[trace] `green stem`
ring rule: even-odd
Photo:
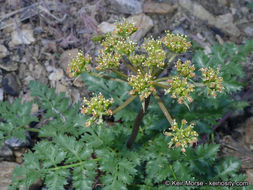
[[[169,86],[162,84],[158,82],[154,82],[154,85],[165,89],[169,89]]]
[[[31,132],[35,132],[39,133],[40,131],[40,129],[34,128],[26,128],[24,129]]]
[[[166,118],[169,122],[172,127],[173,124],[173,120],[171,116],[165,106],[162,100],[158,95],[153,93],[154,96],[158,103],[158,104],[160,107]]]
[[[205,87],[205,84],[196,82],[191,79],[187,79],[195,85],[195,86],[200,87]]]
[[[117,70],[113,69],[111,69],[111,70],[125,79],[128,79],[128,76],[124,74]]]
[[[159,82],[164,81],[169,79],[171,77],[162,77],[157,79],[156,78],[155,82]]]
[[[74,164],[72,164],[63,166],[59,166],[54,168],[50,168],[49,170],[54,171],[60,169],[64,169],[73,167],[81,165],[86,161],[82,161]],[[91,159],[96,161],[101,160],[101,158],[97,158],[95,159]]]
[[[172,174],[175,180],[177,180],[177,178],[171,165],[169,165],[170,168],[172,172]]]
[[[118,78],[105,75],[100,75],[96,73],[92,72],[84,72],[94,77],[101,78],[108,80],[112,80],[120,82],[127,82],[127,80],[122,79]],[[123,75],[125,74],[120,73]]]
[[[168,63],[168,65],[174,60],[177,55],[178,54],[173,54],[169,60]]]
[[[121,110],[133,101],[137,96],[135,94],[134,96],[130,96],[126,101],[113,111],[113,115],[114,114]]]

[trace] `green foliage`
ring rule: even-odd
[[[71,105],[64,93],[55,94],[55,90],[36,82],[30,82],[30,88],[35,101],[22,104],[19,99],[12,104],[0,102],[0,138],[4,139],[14,136],[24,140],[24,132],[37,130],[40,139],[30,151],[24,155],[24,163],[15,169],[12,183],[8,189],[15,190],[22,186],[27,189],[40,178],[49,190],[61,190],[70,184],[77,190],[101,190],[132,190],[199,189],[218,189],[207,184],[213,181],[245,181],[245,176],[237,173],[241,163],[233,158],[218,158],[219,145],[215,144],[197,145],[193,147],[184,146],[184,151],[177,146],[177,141],[175,137],[175,147],[171,148],[167,147],[172,141],[172,135],[165,136],[170,122],[173,133],[172,118],[196,123],[196,130],[200,133],[212,133],[212,127],[223,114],[229,109],[242,108],[248,104],[244,102],[235,100],[228,95],[242,89],[242,84],[237,82],[239,78],[243,76],[242,68],[238,63],[245,60],[246,56],[253,50],[253,40],[241,46],[227,44],[223,47],[215,44],[210,55],[205,55],[202,51],[198,51],[193,59],[194,65],[189,62],[177,64],[178,86],[173,86],[172,95],[164,95],[155,87],[169,89],[172,82],[170,78],[159,78],[160,74],[168,64],[172,64],[177,54],[185,52],[190,45],[184,36],[168,34],[162,41],[151,39],[144,43],[153,45],[146,48],[147,57],[135,54],[134,50],[137,44],[130,42],[129,36],[136,31],[135,27],[124,22],[115,32],[107,35],[102,43],[105,47],[104,52],[99,59],[100,69],[111,69],[105,76],[98,72],[89,73],[76,58],[74,68],[70,67],[73,75],[81,70],[87,72],[82,75],[84,82],[91,91],[100,91],[105,98],[113,97],[115,104],[111,112],[116,120],[121,119],[122,123],[90,123],[89,127],[83,126],[90,118],[80,113],[80,103]],[[38,130],[27,127],[33,121],[38,121],[38,118],[30,115],[32,103],[36,103],[44,113],[42,119],[44,124]],[[126,64],[133,74],[130,81],[127,75],[116,70],[125,55],[132,56],[133,64]],[[140,132],[132,149],[126,146],[128,137],[133,134],[131,127],[134,120],[138,125],[134,125]],[[186,84],[186,80],[197,88],[190,96],[180,88]],[[168,56],[170,52],[164,52],[161,42],[165,44],[172,52],[170,62],[163,62],[163,56]],[[193,81],[196,72],[196,76],[200,76],[202,67],[209,69],[204,69],[206,81]],[[205,183],[201,187],[185,185],[185,181],[201,182]],[[212,93],[218,92],[221,94],[212,94],[215,99],[207,99],[203,93],[209,94],[210,89]],[[168,186],[172,181],[182,182],[184,186]],[[92,115],[94,106],[89,106],[88,99],[82,108],[90,108]],[[224,83],[225,92],[221,93],[222,85],[222,79]],[[186,136],[189,131],[182,135],[179,130],[178,136]],[[143,115],[144,119],[137,120],[139,115]],[[219,186],[219,189],[228,189],[228,187]],[[147,111],[148,101],[152,102]],[[186,101],[192,102],[189,107]],[[224,79],[218,78],[220,73]],[[178,96],[176,101],[173,93]],[[84,61],[82,55],[79,60]],[[137,100],[138,95],[141,101]],[[150,75],[146,75],[148,70]],[[206,91],[202,91],[204,86]],[[140,65],[139,61],[143,61]]]
[[[253,2],[252,2],[247,5],[249,9],[250,8],[252,11],[253,9]]]
[[[88,74],[84,73],[83,72],[82,77],[84,82],[87,86],[90,91],[100,92],[107,98],[112,97],[114,100],[114,104],[112,104],[116,107],[120,106],[126,99],[130,97],[129,92],[131,88],[127,83],[120,82],[98,78]],[[118,112],[114,115],[115,119],[116,120],[123,119],[124,122],[132,122],[136,116],[137,115],[136,110],[138,110],[140,103],[136,100],[135,100],[122,110]],[[112,74],[111,76],[116,76]]]
[[[17,99],[11,104],[8,102],[4,102],[0,101],[0,144],[2,144],[3,140],[7,139],[13,136],[18,138],[24,142],[26,140],[25,135],[25,130],[32,121],[38,121],[38,119],[34,116],[30,114],[32,107],[32,102],[26,102],[22,104],[21,99]]]
[[[67,102],[66,98],[61,94],[54,94],[53,90],[41,85],[42,84],[32,82],[30,86],[32,91],[32,95],[36,97],[37,103],[47,112],[51,105],[55,105],[52,113],[55,119],[51,119],[41,129],[40,137],[46,138],[38,143],[24,157],[24,163],[15,169],[12,184],[9,188],[14,190],[20,186],[23,186],[27,188],[37,180],[42,179],[45,185],[49,190],[64,189],[64,185],[68,184],[71,177],[74,189],[86,190],[99,189],[99,187],[94,188],[98,182],[102,184],[101,188],[107,190],[132,189],[136,190],[140,189],[167,189],[166,181],[183,181],[187,180],[208,182],[209,181],[234,180],[243,181],[245,177],[236,173],[240,165],[238,161],[228,158],[227,159],[217,158],[217,154],[219,146],[214,144],[197,146],[196,149],[188,148],[184,154],[178,149],[168,149],[169,137],[165,136],[161,132],[150,135],[141,135],[133,151],[126,148],[125,143],[131,131],[124,123],[109,127],[104,125],[94,126],[87,128],[83,126],[86,118],[78,113],[78,106],[65,106],[65,109],[58,109],[59,102]],[[196,186],[190,187],[180,187],[180,189],[196,189]],[[37,94],[38,88],[42,89],[42,93]],[[170,187],[170,189],[179,189],[176,187]],[[202,189],[211,189],[207,186]],[[151,140],[145,140],[148,136]],[[25,113],[29,116],[29,111]],[[118,93],[117,90],[114,95]],[[143,145],[139,146],[141,142]]]
[[[220,68],[221,75],[223,78],[223,84],[225,88],[225,92],[228,93],[232,93],[237,91],[241,89],[242,88],[242,84],[238,81],[238,77],[241,78],[244,74],[241,65],[238,63],[245,61],[248,54],[252,53],[253,49],[253,40],[248,40],[244,45],[238,46],[233,43],[229,44],[225,43],[224,47],[218,44],[214,45],[211,49],[211,54],[207,55],[202,51],[200,50],[196,52],[193,58],[193,61],[197,69],[204,68],[202,67]]]

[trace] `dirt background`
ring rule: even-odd
[[[89,93],[80,78],[70,79],[66,72],[67,66],[80,49],[92,55],[96,55],[100,47],[91,40],[93,36],[99,35],[112,30],[114,26],[113,23],[123,18],[133,19],[142,31],[134,37],[137,42],[141,43],[143,38],[151,35],[155,37],[162,35],[166,29],[176,33],[185,34],[198,43],[208,53],[212,44],[217,43],[234,42],[238,45],[253,37],[253,6],[251,0],[197,0],[193,1],[187,0],[106,0],[43,0],[39,1],[33,0],[0,0],[0,101],[8,101],[13,102],[15,98],[20,97],[24,101],[31,100],[28,84],[32,80],[36,80],[55,88],[57,92],[65,92],[72,102],[76,102],[89,95]],[[243,80],[247,82],[241,96],[247,94],[249,105],[242,111],[235,113],[231,113],[222,121],[220,127],[226,128],[217,132],[217,143],[221,144],[221,155],[230,155],[235,156],[242,161],[242,171],[246,173],[249,181],[253,184],[253,108],[252,90],[253,54],[242,64],[247,75]],[[14,165],[22,163],[22,155],[27,149],[23,147],[14,149],[9,146],[3,145],[0,151],[0,190],[6,190],[9,182]],[[33,113],[38,112],[38,107],[34,106]]]

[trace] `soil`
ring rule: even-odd
[[[52,87],[56,88],[58,92],[64,91],[72,102],[76,102],[89,95],[86,86],[79,80],[73,80],[68,77],[66,71],[66,65],[70,62],[69,53],[75,55],[79,49],[94,56],[96,54],[99,47],[90,39],[94,36],[102,33],[99,27],[102,22],[112,23],[119,19],[137,15],[137,13],[131,10],[123,12],[120,10],[128,10],[125,8],[121,9],[114,3],[116,0],[85,0],[79,1],[75,0],[71,1],[63,0],[45,0],[41,1],[31,0],[0,0],[0,101],[8,101],[12,102],[14,98],[19,97],[25,100],[30,97],[28,86],[30,80],[37,80]],[[215,43],[233,42],[237,44],[241,44],[248,40],[253,38],[253,9],[250,5],[251,0],[208,0],[204,1],[198,0],[192,1],[191,4],[197,3],[201,10],[196,13],[189,7],[188,9],[184,7],[185,0],[141,0],[142,8],[141,13],[145,14],[151,18],[153,22],[153,26],[144,37],[151,36],[157,37],[164,34],[165,30],[182,33],[187,35],[198,43],[208,52],[209,48]],[[242,168],[249,176],[248,180],[252,180],[253,158],[253,141],[250,142],[253,138],[252,130],[253,126],[253,111],[252,107],[253,103],[252,93],[253,83],[252,77],[253,67],[253,55],[248,57],[246,62],[242,63],[246,74],[243,81],[247,81],[245,88],[239,95],[241,97],[248,93],[247,100],[250,104],[243,110],[236,113],[230,113],[217,129],[216,137],[217,143],[220,143],[222,148],[221,155],[231,155],[235,156],[242,161]],[[205,20],[205,14],[209,14],[215,18],[221,15],[230,14],[232,18],[228,23],[235,27],[234,33],[216,25],[217,20],[213,23]],[[165,13],[159,8],[159,4],[167,4],[173,8]],[[144,7],[151,4],[154,12],[148,11]],[[5,84],[6,78],[11,79],[8,84]],[[198,15],[202,10],[204,15]],[[144,39],[142,38],[139,41],[139,43]],[[134,0],[128,2],[134,2]]]

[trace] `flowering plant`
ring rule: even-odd
[[[164,89],[165,94],[170,94],[171,97],[176,99],[179,104],[183,103],[189,108],[188,104],[194,101],[191,93],[198,87],[207,89],[208,94],[210,94],[215,98],[217,94],[222,92],[223,88],[222,83],[223,79],[220,76],[219,69],[205,68],[201,68],[202,75],[198,77],[195,73],[195,66],[188,60],[183,63],[181,60],[175,60],[179,55],[186,52],[191,45],[187,40],[186,36],[173,34],[167,31],[165,36],[157,39],[151,38],[145,39],[144,43],[140,46],[131,40],[131,36],[138,28],[125,20],[122,23],[118,23],[114,31],[107,34],[101,44],[102,48],[98,57],[96,58],[97,64],[96,70],[91,70],[89,64],[91,64],[89,55],[84,56],[79,53],[77,58],[69,65],[70,76],[75,76],[79,75],[81,71],[97,77],[121,81],[129,84],[132,88],[129,93],[130,97],[121,105],[112,111],[105,112],[104,107],[101,113],[100,106],[93,106],[99,104],[93,102],[98,99],[93,97],[89,103],[85,98],[84,103],[88,105],[88,108],[83,108],[82,113],[87,115],[92,114],[92,118],[86,124],[88,127],[98,116],[100,112],[100,121],[101,123],[102,114],[111,115],[121,110],[130,103],[138,96],[143,105],[140,109],[138,116],[136,118],[131,136],[128,141],[127,146],[131,148],[137,135],[139,126],[149,105],[151,94],[155,97],[161,109],[171,125],[170,132],[165,134],[173,137],[168,147],[172,147],[174,143],[176,147],[181,146],[183,152],[189,143],[191,146],[197,139],[197,133],[193,130],[193,125],[189,125],[186,129],[178,128],[176,122],[171,116],[161,99],[160,95],[157,93],[158,89]],[[173,66],[174,62],[177,74],[173,76],[160,77],[161,73],[165,71],[168,66]],[[121,68],[122,63],[129,69],[130,74],[126,74]],[[115,73],[118,77],[111,77],[105,74],[107,71]],[[106,106],[107,108],[113,101],[107,101]],[[99,97],[103,97],[100,93]]]
[[[30,83],[31,95],[35,100],[22,103],[21,97],[12,103],[0,101],[0,142],[13,137],[25,141],[30,131],[38,137],[23,158],[24,162],[15,169],[9,190],[24,189],[32,189],[32,184],[39,180],[49,190],[60,190],[72,188],[78,190],[115,190],[124,189],[153,190],[170,189],[172,183],[180,183],[180,189],[192,189],[194,184],[201,189],[210,189],[210,182],[225,181],[239,182],[238,189],[251,189],[240,185],[247,185],[244,175],[238,174],[240,162],[233,158],[218,157],[219,144],[205,143],[193,146],[201,135],[211,133],[210,127],[217,125],[217,121],[229,110],[234,109],[242,109],[246,102],[236,100],[228,94],[238,91],[242,86],[237,79],[243,76],[242,66],[238,63],[246,59],[247,55],[253,51],[253,40],[247,41],[244,45],[238,46],[232,44],[216,45],[211,48],[211,53],[207,55],[202,51],[196,51],[192,61],[182,61],[178,59],[191,45],[185,36],[172,34],[168,32],[160,39],[149,38],[144,40],[143,44],[139,45],[131,41],[131,35],[138,29],[125,21],[118,24],[115,30],[104,37],[100,53],[94,60],[87,54],[80,52],[70,65],[68,69],[70,77],[75,77],[84,72],[83,79],[89,90],[102,92],[90,98],[84,98],[81,108],[79,102],[72,105],[64,93],[55,94],[55,90],[34,81]],[[37,114],[31,113],[34,103],[40,108]],[[107,119],[120,119],[111,125]],[[228,189],[225,185],[219,189]],[[135,143],[134,149],[129,149]],[[128,127],[134,122],[133,127]]]

